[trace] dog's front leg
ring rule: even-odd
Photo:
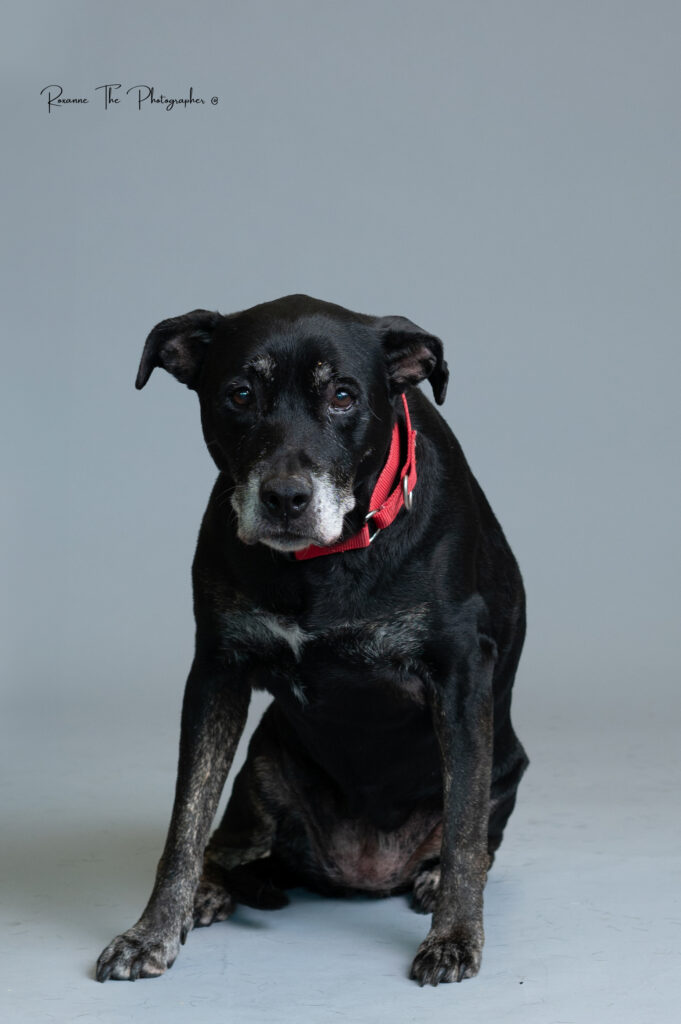
[[[419,948],[411,969],[411,977],[422,985],[461,980],[474,976],[479,970],[483,941],[483,893],[488,865],[487,839],[493,732],[492,674],[494,662],[494,645],[485,638],[478,638],[477,631],[468,643],[457,643],[454,659],[449,668],[434,678],[431,698],[435,729],[441,749],[444,803],[440,882],[430,932]]]
[[[192,925],[193,903],[209,831],[246,717],[251,689],[238,670],[228,674],[219,659],[196,657],[188,678],[183,705],[178,773],[174,806],[167,838],[150,899],[139,921],[127,931],[113,940],[98,958],[96,980],[133,980],[161,975],[172,964]]]

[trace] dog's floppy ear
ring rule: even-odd
[[[443,357],[443,345],[439,338],[425,331],[406,318],[399,316],[387,316],[374,320],[383,345],[387,364],[389,381],[393,394],[401,393],[409,386],[417,384],[425,379],[430,380],[435,400],[439,404],[444,403],[449,375],[447,364]]]
[[[216,325],[222,318],[220,313],[198,309],[186,314],[164,320],[155,326],[147,337],[140,363],[135,384],[137,389],[144,388],[155,366],[161,366],[189,388],[194,389],[197,382],[207,345],[211,340]]]

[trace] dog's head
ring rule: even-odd
[[[365,514],[371,485],[386,456],[394,420],[393,399],[408,387],[429,378],[437,403],[444,402],[448,376],[440,340],[403,317],[371,317],[302,295],[293,295],[230,315],[198,310],[160,322],[147,337],[135,385],[142,389],[155,366],[161,366],[199,395],[204,436],[214,461],[233,483],[232,504],[238,519],[238,537],[245,543],[259,542],[282,551],[294,551],[315,544],[323,547],[338,541],[346,525]]]

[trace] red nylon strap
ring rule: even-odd
[[[368,547],[377,532],[384,529],[392,523],[405,504],[403,482],[406,476],[407,490],[411,495],[417,480],[415,449],[416,432],[412,428],[406,397],[402,395],[407,433],[407,457],[392,491],[390,490],[400,463],[400,440],[398,423],[394,424],[388,459],[378,479],[371,497],[369,517],[359,532],[344,542],[325,547],[313,545],[295,552],[295,559],[303,560],[340,552]],[[374,529],[370,531],[370,523],[373,523]]]

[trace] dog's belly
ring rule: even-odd
[[[441,781],[422,784],[420,793],[409,787],[409,776],[419,777],[419,751],[413,765],[408,757],[397,763],[391,760],[392,752],[379,747],[356,758],[351,752],[345,760],[338,751],[317,746],[312,750],[279,708],[272,707],[268,717],[276,739],[271,752],[269,785],[276,796],[278,826],[273,850],[301,881],[321,891],[362,891],[382,896],[410,887],[421,864],[440,855],[442,827]],[[263,779],[262,761],[258,772]]]
[[[278,724],[280,741],[291,755],[289,768],[305,780],[305,790],[322,798],[327,790],[335,796],[335,820],[356,820],[368,822],[377,830],[391,832],[401,827],[416,808],[441,807],[442,785],[440,757],[429,708],[418,700],[409,699],[388,671],[367,666],[360,672],[338,661],[335,665],[317,664],[298,666],[300,685],[309,696],[304,704],[292,696],[293,688],[282,679],[282,686],[275,702],[274,717]],[[319,683],[319,675],[323,670],[324,678]]]
[[[390,831],[382,831],[359,819],[338,820],[325,834],[312,837],[316,862],[315,867],[321,874],[324,882],[334,888],[355,890],[381,894],[387,894],[410,886],[419,867],[425,861],[439,856],[441,844],[441,812],[415,811],[401,827]]]

